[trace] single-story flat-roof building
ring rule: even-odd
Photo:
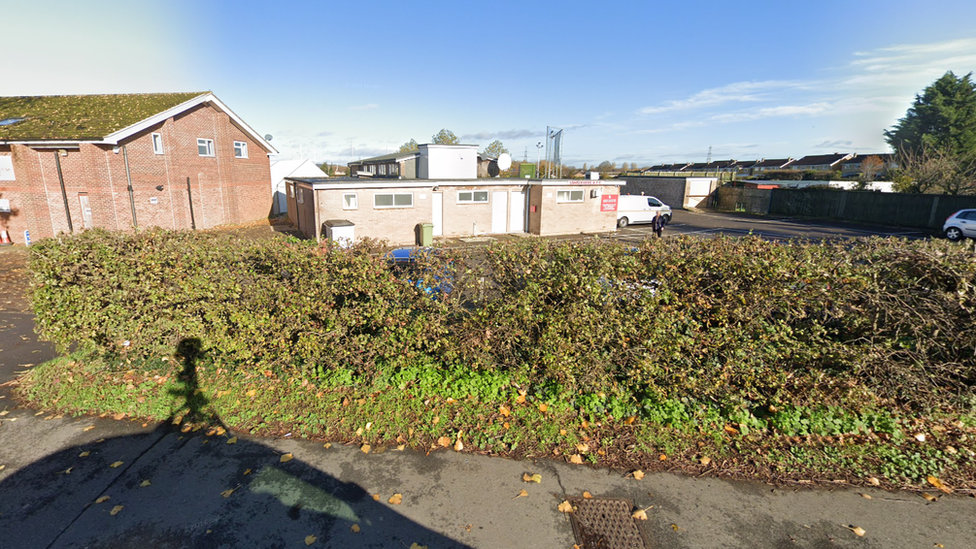
[[[286,178],[289,219],[307,236],[318,239],[326,236],[326,227],[340,222],[351,229],[354,239],[366,237],[389,241],[393,244],[412,244],[417,242],[417,226],[426,223],[433,224],[433,236],[456,237],[512,233],[526,233],[545,236],[550,235],[607,232],[615,230],[617,198],[624,181],[512,179],[439,179],[379,180],[368,178]]]

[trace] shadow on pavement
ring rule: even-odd
[[[313,547],[409,547],[413,544],[432,547],[467,547],[400,515],[388,501],[392,494],[379,494],[379,501],[357,484],[343,482],[303,462],[253,441],[231,439],[231,433],[207,436],[220,420],[207,409],[207,401],[196,389],[196,362],[200,357],[200,341],[184,340],[178,348],[184,364],[180,393],[187,405],[186,421],[179,427],[170,420],[147,433],[96,440],[86,444],[76,445],[29,464],[0,481],[0,544],[6,549],[49,547],[138,548],[200,547],[304,547],[308,536],[315,536]],[[207,419],[211,426],[185,432],[189,421]]]

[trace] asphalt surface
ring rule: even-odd
[[[952,495],[932,503],[914,494],[858,489],[839,484],[836,488],[783,489],[759,483],[661,473],[638,480],[622,472],[546,460],[516,461],[448,450],[429,453],[388,448],[364,454],[358,448],[286,438],[261,438],[232,433],[181,432],[172,424],[80,417],[60,417],[45,411],[16,407],[8,387],[0,387],[0,548],[85,547],[102,548],[189,547],[383,547],[572,548],[576,542],[568,516],[556,510],[561,500],[588,491],[595,497],[622,498],[647,511],[648,520],[641,523],[648,547],[869,547],[976,547],[976,499]],[[0,248],[0,312],[0,383],[54,355],[51,347],[35,339],[25,301],[8,285],[24,278],[15,265],[24,258]],[[696,214],[678,215],[666,235],[701,222]],[[522,482],[523,473],[540,473],[541,484]],[[862,538],[850,528],[864,529]],[[401,503],[389,502],[398,493]]]

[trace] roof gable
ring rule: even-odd
[[[208,92],[193,92],[188,93],[93,95],[73,95],[0,97],[0,120],[22,117],[22,121],[0,127],[0,140],[97,140]]]

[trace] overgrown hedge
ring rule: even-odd
[[[840,405],[852,409],[898,406],[920,411],[973,409],[976,378],[976,258],[963,247],[943,243],[877,239],[815,243],[773,243],[754,238],[704,240],[680,238],[647,241],[634,248],[599,240],[566,244],[536,238],[474,250],[442,250],[421,258],[410,272],[394,272],[374,242],[346,250],[286,240],[251,241],[223,235],[153,231],[133,235],[88,231],[80,235],[46,240],[31,247],[32,296],[40,334],[63,350],[74,347],[106,357],[172,357],[182,341],[199,341],[202,353],[241,373],[299,375],[314,379],[371,380],[420,366],[453,371],[462,368],[528,379],[534,392],[584,402],[603,391],[628,410],[649,413],[655,403],[695,402],[770,417],[796,406]],[[450,279],[451,292],[424,291],[445,286]]]

